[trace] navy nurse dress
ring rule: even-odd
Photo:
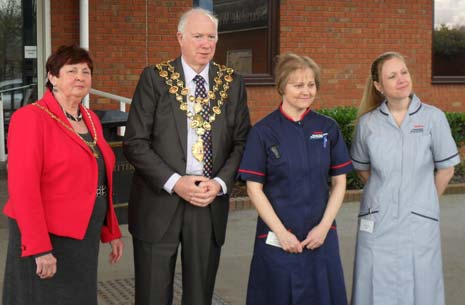
[[[325,211],[329,195],[328,177],[347,173],[352,170],[352,164],[340,131],[334,120],[309,110],[296,122],[286,116],[281,107],[256,124],[250,132],[239,171],[239,177],[243,180],[262,183],[264,192],[271,203],[274,210],[286,228],[294,234],[301,241],[305,239],[309,231],[319,223]],[[270,228],[258,217],[256,238],[249,279],[247,298],[247,305],[300,305],[304,304],[325,305],[346,305],[347,301],[335,223],[331,228],[324,243],[320,248],[313,250],[305,249],[301,254],[290,254],[280,248],[264,243]]]

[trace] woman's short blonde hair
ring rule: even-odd
[[[319,90],[320,86],[320,77],[321,71],[319,67],[314,60],[307,56],[301,56],[294,53],[288,53],[278,57],[278,61],[275,70],[275,81],[277,90],[280,95],[284,95],[285,88],[288,82],[290,74],[300,69],[309,69],[313,71],[317,90]]]

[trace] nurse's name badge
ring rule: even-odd
[[[360,223],[359,230],[362,231],[370,233],[373,233],[374,227],[374,221],[371,219],[363,219],[363,217],[360,221]]]

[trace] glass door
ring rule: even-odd
[[[0,0],[0,93],[3,97],[4,121],[7,128],[9,118],[14,111],[23,106],[37,99],[37,0]]]

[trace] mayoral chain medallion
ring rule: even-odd
[[[197,141],[192,146],[192,153],[195,159],[200,162],[204,159],[203,143],[202,136],[206,131],[210,131],[213,123],[218,115],[222,114],[222,107],[228,97],[228,91],[233,80],[232,76],[234,69],[216,63],[212,63],[218,68],[217,74],[214,80],[213,90],[209,90],[206,98],[196,97],[189,93],[189,89],[185,87],[180,75],[171,64],[171,60],[155,65],[160,77],[164,79],[165,83],[169,88],[169,93],[175,95],[181,110],[186,112],[186,115],[189,120],[191,128],[194,129],[198,137]],[[208,119],[204,119],[201,114],[204,105],[209,103],[217,99],[217,104],[213,106],[208,114]],[[194,103],[191,111],[188,106],[188,101]]]

